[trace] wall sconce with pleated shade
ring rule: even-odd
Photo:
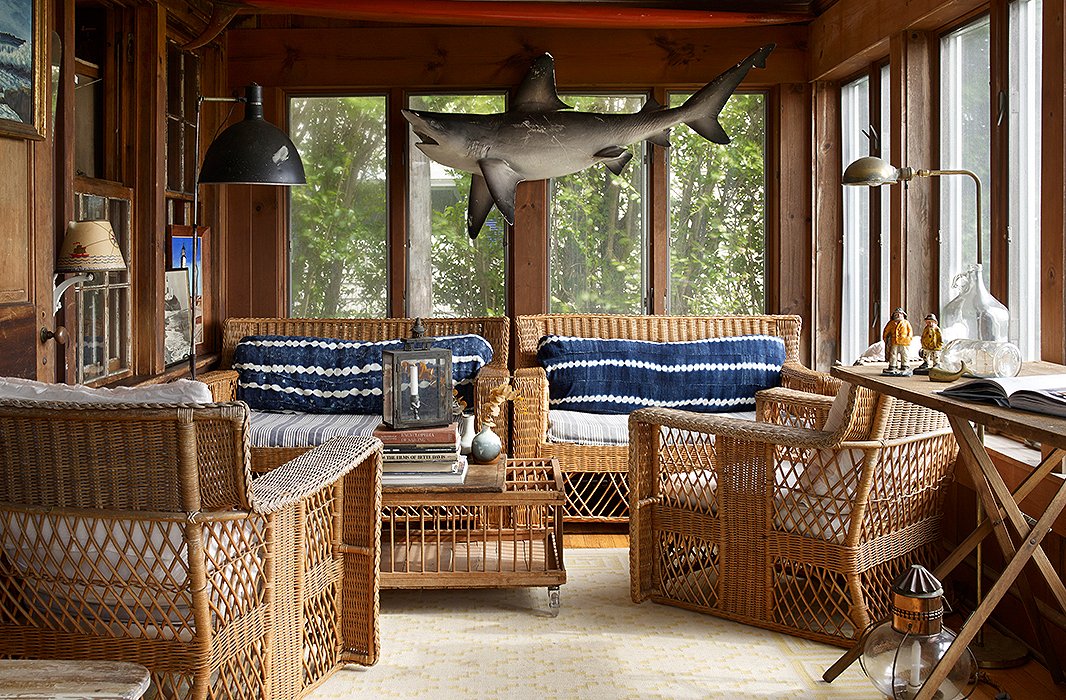
[[[57,274],[76,273],[57,284],[53,292],[53,312],[57,314],[61,307],[63,293],[73,285],[92,281],[96,272],[125,271],[126,265],[111,223],[106,220],[69,222],[60,250],[55,270]],[[54,332],[42,327],[41,334],[42,343],[54,337],[59,344],[66,343],[67,335],[65,328],[57,327]]]

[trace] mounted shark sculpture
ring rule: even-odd
[[[430,158],[446,166],[473,173],[467,218],[467,232],[475,239],[494,203],[510,225],[514,223],[516,186],[522,181],[559,177],[577,172],[599,162],[618,175],[633,156],[625,147],[642,139],[669,148],[669,128],[684,122],[703,137],[715,143],[728,144],[730,140],[717,118],[725,103],[752,66],[765,67],[765,61],[775,45],[769,43],[711,81],[677,108],[664,108],[650,98],[639,112],[631,114],[606,114],[572,111],[557,95],[553,57],[546,53],[535,60],[507,112],[484,115],[462,115],[413,110],[401,110],[421,141],[416,146]]]

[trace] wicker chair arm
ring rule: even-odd
[[[208,385],[215,402],[237,401],[237,389],[238,373],[233,370],[215,370],[201,374],[196,379]]]
[[[821,429],[834,401],[833,397],[781,387],[777,387],[756,392],[756,416],[759,421],[784,425],[791,425],[813,429]]]
[[[256,478],[251,485],[251,505],[254,512],[265,514],[272,513],[301,500],[334,483],[354,468],[381,450],[381,442],[377,438],[363,437],[337,437]]]
[[[538,446],[544,442],[547,432],[549,403],[548,398],[548,382],[543,368],[535,367],[516,369],[513,384],[519,395],[514,404],[513,450],[516,457],[538,457]]]
[[[698,413],[666,408],[644,408],[631,413],[629,417],[630,434],[632,435],[635,424],[649,424],[689,431],[707,433],[741,440],[809,449],[833,448],[832,434],[810,429],[726,417],[713,414]]]
[[[840,386],[841,382],[828,374],[810,369],[796,362],[785,362],[781,371],[781,386],[787,388],[829,396],[835,396]]]

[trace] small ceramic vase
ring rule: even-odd
[[[484,426],[481,431],[476,434],[472,441],[470,455],[476,463],[486,463],[491,462],[499,456],[502,450],[502,443],[500,437],[494,433],[491,426]]]
[[[469,455],[471,451],[471,445],[476,433],[475,428],[475,415],[471,410],[463,413],[459,416],[460,420],[460,451],[462,455]]]

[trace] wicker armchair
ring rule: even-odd
[[[551,335],[660,341],[683,341],[743,335],[761,334],[781,336],[785,341],[786,359],[782,374],[782,386],[820,393],[835,394],[838,382],[827,375],[804,368],[799,361],[801,318],[789,315],[743,316],[639,316],[546,314],[516,317],[516,352],[514,385],[520,391],[520,400],[514,404],[513,452],[515,456],[533,458],[558,458],[562,468],[567,499],[565,517],[568,522],[627,522],[629,503],[626,475],[630,458],[626,445],[586,445],[548,441],[549,390],[545,372],[537,360],[537,346],[542,336]]]
[[[374,663],[377,653],[377,580],[380,522],[380,442],[370,438],[339,438],[258,478],[252,478],[247,439],[247,405],[80,404],[0,400],[0,646],[0,657],[106,659],[134,661],[150,668],[155,693],[162,697],[295,698],[314,687],[344,662]]]
[[[849,388],[838,405],[839,428],[823,430],[833,399],[780,388],[759,392],[759,423],[665,409],[642,409],[631,414],[631,591],[634,602],[652,600],[847,647],[870,622],[888,615],[891,583],[901,569],[914,562],[931,563],[940,533],[942,505],[957,448],[944,415],[863,389]]]
[[[206,373],[198,378],[208,384],[216,401],[234,401],[237,395],[237,373],[231,369],[235,348],[241,339],[250,335],[279,335],[329,337],[355,341],[378,341],[410,337],[414,319],[297,319],[275,318],[229,318],[223,324],[222,356],[219,370]],[[485,402],[493,388],[509,379],[508,363],[510,332],[510,320],[506,317],[487,317],[483,318],[428,318],[422,320],[428,336],[476,334],[486,338],[493,350],[493,359],[479,371],[475,386],[473,407],[479,422],[485,418]],[[304,452],[306,448],[253,448],[253,463],[277,465]],[[495,431],[506,438],[508,432],[507,415],[497,418]]]

